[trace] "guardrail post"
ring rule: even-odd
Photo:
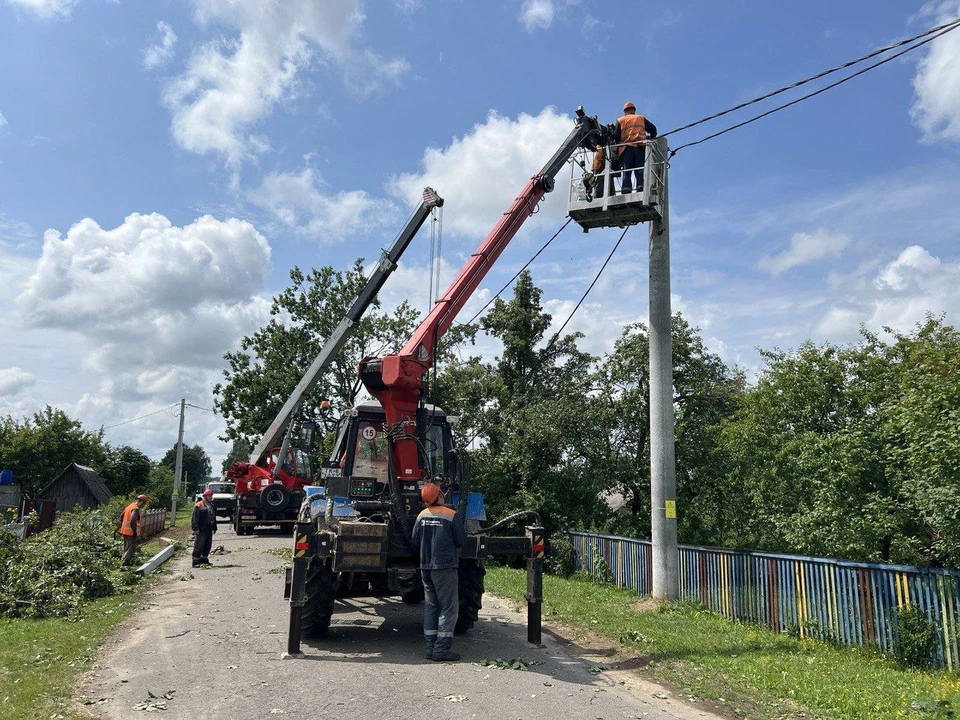
[[[528,526],[525,531],[530,542],[530,553],[527,560],[527,590],[526,594],[527,606],[527,618],[528,642],[535,645],[540,645],[542,638],[542,601],[543,589],[542,576],[544,560],[545,540],[545,532],[543,528],[538,526]]]

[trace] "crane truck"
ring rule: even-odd
[[[520,518],[512,516],[487,527],[482,495],[471,491],[467,454],[455,447],[451,428],[453,419],[426,401],[429,374],[439,342],[498,257],[547,192],[553,191],[556,176],[578,148],[594,149],[605,142],[603,126],[578,107],[574,128],[540,172],[532,177],[398,353],[362,359],[359,369],[360,380],[376,401],[361,403],[342,415],[332,453],[323,464],[324,485],[312,494],[295,528],[291,568],[287,574],[285,593],[291,604],[287,654],[299,655],[301,638],[321,636],[330,627],[336,594],[345,583],[355,595],[399,595],[408,602],[420,599],[419,552],[411,543],[412,525],[423,507],[418,491],[427,480],[439,483],[467,526],[468,541],[460,551],[458,633],[471,628],[478,618],[484,587],[484,558],[491,555],[523,556],[527,562],[528,641],[539,645],[544,532],[535,513],[523,535],[500,537],[495,532]]]
[[[421,202],[395,240],[389,251],[384,251],[361,292],[294,389],[252,453],[248,462],[234,462],[224,475],[236,487],[236,504],[233,514],[234,527],[238,535],[250,535],[259,525],[278,525],[290,529],[296,522],[305,494],[305,488],[313,484],[313,475],[307,450],[312,447],[316,421],[311,419],[300,421],[298,417],[304,401],[314,389],[323,372],[344,345],[388,278],[397,267],[397,263],[434,208],[442,207],[444,200],[429,187],[424,190]]]

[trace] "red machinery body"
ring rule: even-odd
[[[236,490],[236,508],[233,520],[238,534],[245,534],[258,525],[280,524],[285,525],[295,522],[300,504],[305,494],[304,487],[312,483],[309,462],[304,454],[298,450],[288,449],[285,461],[277,469],[277,459],[281,448],[275,448],[265,457],[262,465],[239,461],[232,464],[225,474],[227,480],[234,482]]]

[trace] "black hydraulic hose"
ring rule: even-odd
[[[524,517],[533,517],[537,525],[541,525],[541,519],[538,512],[533,510],[524,510],[510,515],[491,526],[481,529],[470,534],[476,535],[481,534],[489,534],[503,526],[516,521]]]
[[[465,522],[471,481],[471,476],[469,464],[469,457],[464,449],[459,449],[454,451],[454,455],[457,463],[457,473],[459,476],[459,499],[457,513],[461,520]]]
[[[394,460],[394,442],[392,433],[386,433],[387,441],[387,449],[388,483],[393,511],[403,532],[405,543],[408,547],[412,547],[412,541],[413,529],[407,516],[396,475]]]

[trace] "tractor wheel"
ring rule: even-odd
[[[484,591],[484,584],[485,568],[482,560],[461,559],[459,567],[459,613],[454,633],[460,634],[472,628],[477,620],[482,604],[482,598]]]
[[[335,600],[336,582],[337,577],[328,563],[323,563],[315,558],[308,567],[305,581],[306,601],[303,608],[301,623],[301,636],[305,638],[316,638],[326,633],[330,625]]]

